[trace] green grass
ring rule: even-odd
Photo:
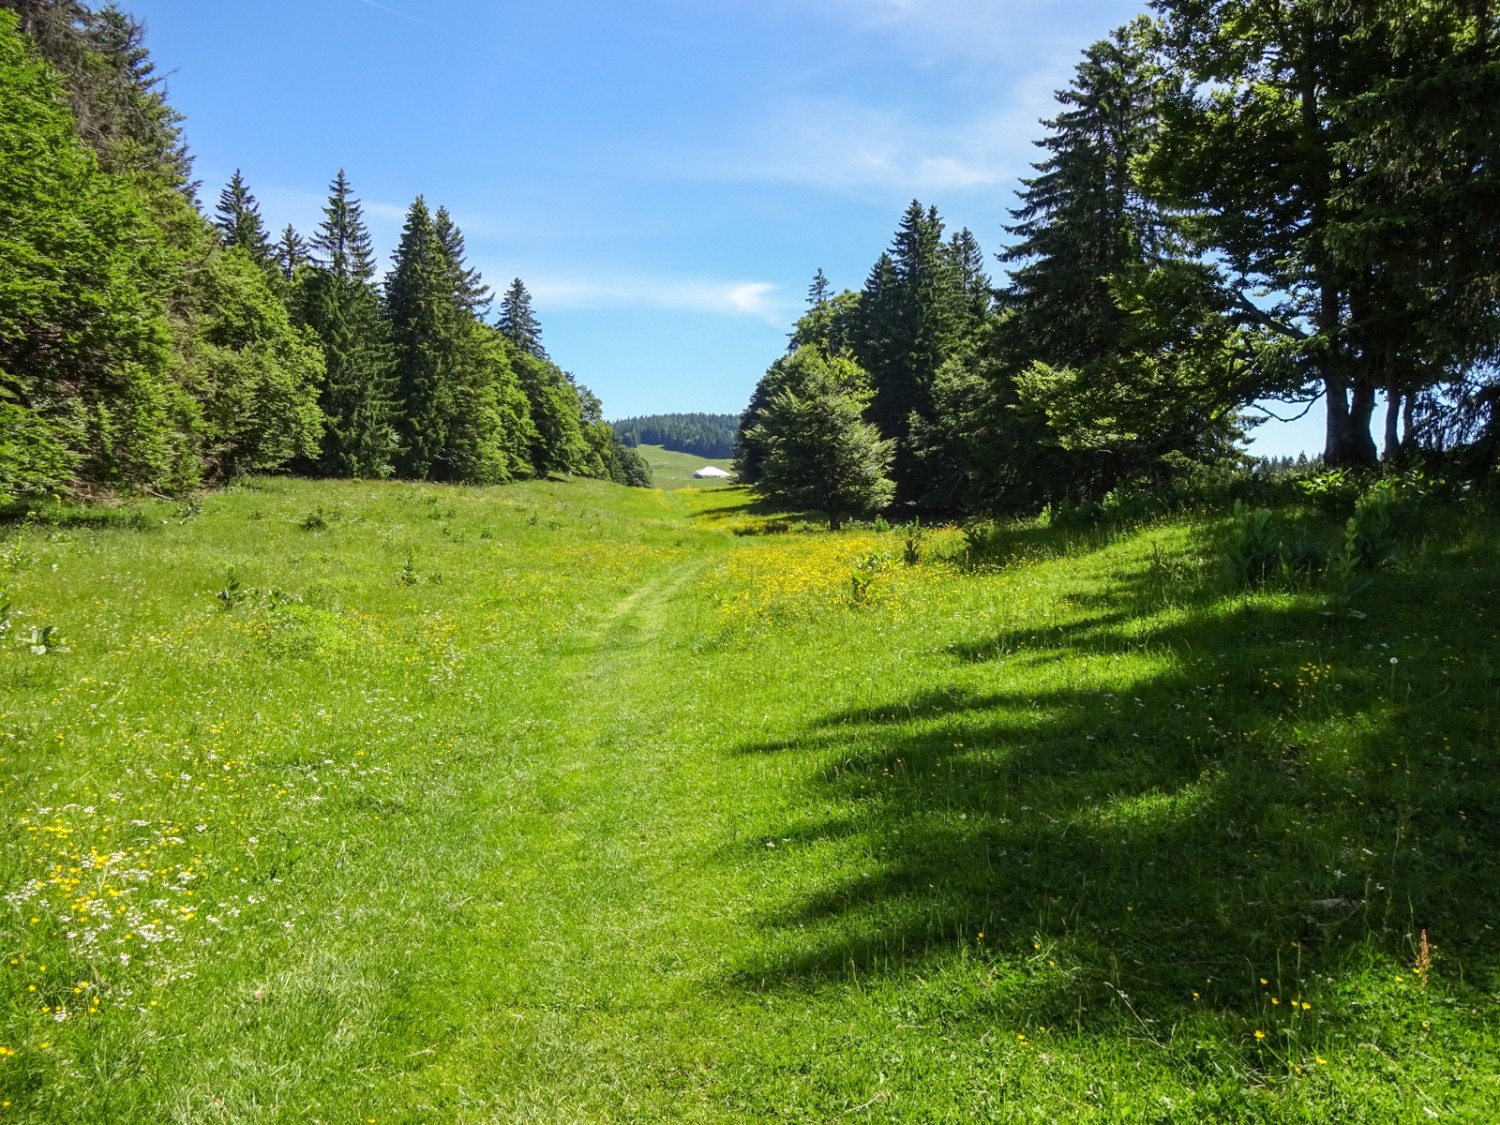
[[[690,454],[670,451],[659,446],[641,445],[638,450],[652,468],[654,486],[661,489],[723,487],[723,480],[700,480],[693,477],[693,473],[707,465],[733,472],[733,459],[703,459]]]
[[[1222,522],[1177,521],[1124,531],[1002,527],[979,558],[954,530],[932,532],[907,568],[903,532],[778,533],[732,488],[662,494],[573,480],[489,489],[260,480],[201,502],[0,527],[0,603],[12,606],[0,649],[3,996],[0,1121],[438,1122],[668,1120],[1482,1121],[1500,1104],[1497,729],[1496,518],[1485,512],[1436,511],[1359,602],[1367,617],[1327,616],[1317,591],[1235,592],[1222,577]],[[49,651],[33,654],[31,631],[50,624]],[[1424,929],[1437,951],[1416,973]]]

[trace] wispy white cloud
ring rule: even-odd
[[[1028,172],[1037,155],[1032,140],[1042,132],[1036,122],[1051,107],[1051,86],[1023,91],[1006,109],[943,122],[923,121],[904,109],[813,99],[786,102],[768,111],[762,122],[748,129],[745,136],[729,144],[702,148],[683,158],[676,171],[709,179],[731,179],[806,185],[834,191],[857,193],[896,189],[912,195],[1009,185]]]
[[[1075,51],[1087,41],[1080,36],[1097,37],[1145,8],[1145,0],[776,0],[790,8],[809,4],[833,16],[854,31],[895,40],[911,60],[931,63],[941,58],[1037,63],[1039,55]]]
[[[782,325],[795,302],[778,294],[778,287],[772,283],[635,276],[608,276],[586,279],[540,276],[526,281],[528,289],[539,307],[583,309],[610,307],[641,307],[736,316],[749,316],[777,325]]]

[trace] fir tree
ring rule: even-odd
[[[531,444],[531,465],[535,475],[544,477],[551,473],[583,473],[588,465],[589,449],[584,430],[583,409],[572,381],[551,361],[532,352],[519,349],[508,337],[503,337],[509,350],[511,365],[525,393],[535,434]]]
[[[231,179],[220,195],[214,222],[224,248],[240,248],[256,263],[269,271],[273,260],[273,252],[254,197],[245,183],[240,171],[236,169]]]
[[[825,360],[815,349],[807,348],[780,362],[779,387],[767,396],[759,421],[747,434],[748,442],[761,453],[757,490],[773,501],[792,508],[815,508],[826,513],[831,530],[838,530],[846,518],[877,511],[889,503],[895,487],[886,475],[895,442],[881,438],[877,429],[862,418],[868,398],[859,369],[846,360]]]
[[[919,498],[923,490],[908,438],[914,420],[930,421],[933,409],[932,388],[938,370],[961,343],[965,304],[964,279],[943,241],[943,224],[935,209],[913,201],[904,213],[890,251],[878,260],[865,287],[860,306],[860,328],[856,336],[856,356],[869,375],[872,392],[870,417],[884,435],[897,440],[894,471],[899,496],[910,501]]]
[[[284,229],[274,248],[274,259],[283,279],[288,282],[294,278],[297,268],[312,261],[310,247],[290,223]]]
[[[983,253],[976,238],[968,228],[963,228],[952,236],[946,248],[947,261],[958,296],[957,308],[958,330],[961,336],[974,332],[985,322],[991,311],[994,298],[990,280],[985,271]]]
[[[820,266],[816,272],[808,292],[808,303],[810,307],[816,309],[828,301],[831,288],[829,281]]]
[[[101,172],[95,152],[81,140],[55,69],[38,61],[9,12],[0,12],[0,231],[0,498],[62,492],[81,482],[169,491],[193,483],[191,418],[195,408],[171,376],[170,330],[157,276],[169,259],[160,232],[151,226],[135,183]]]
[[[434,228],[447,256],[455,268],[455,290],[464,306],[475,319],[482,319],[488,312],[493,299],[490,287],[484,283],[478,270],[468,267],[465,260],[466,252],[463,234],[453,221],[445,208],[440,206],[434,216]]]
[[[453,250],[462,244],[450,226],[447,244],[421,196],[411,206],[387,287],[386,309],[394,343],[401,410],[399,422],[403,446],[399,470],[406,477],[497,484],[529,471],[533,438],[528,396],[505,351],[471,312],[475,280]]]
[[[362,216],[362,206],[352,193],[345,171],[341,167],[329,188],[330,194],[324,209],[324,219],[311,245],[321,256],[321,263],[335,275],[364,282],[372,282],[376,271],[372,242]]]
[[[399,475],[411,479],[441,479],[457,406],[453,369],[462,347],[463,326],[452,304],[446,257],[424,199],[419,195],[410,207],[386,287],[385,312],[393,343],[399,404],[398,422],[402,448],[398,462]]]
[[[1003,434],[990,447],[1008,450],[1016,463],[1008,473],[990,467],[974,475],[1009,480],[1017,497],[1101,495],[1124,476],[1158,472],[1168,452],[1208,459],[1222,455],[1234,435],[1236,412],[1249,396],[1242,340],[1228,319],[1213,267],[1181,253],[1181,237],[1172,217],[1148,200],[1134,171],[1157,135],[1161,95],[1147,51],[1151,26],[1143,18],[1086,49],[1070,86],[1057,95],[1063,109],[1051,122],[1036,176],[1026,180],[1008,232],[1021,238],[1001,258],[1018,264],[1000,301],[1005,317],[998,323],[984,370],[993,383],[989,427]],[[1016,488],[1014,468],[1025,465],[1005,430],[1019,437],[1047,436],[1030,444],[1032,483]]]
[[[370,237],[362,219],[362,209],[341,169],[334,180],[312,248],[320,257],[298,275],[293,303],[303,323],[310,326],[322,343],[327,371],[320,401],[327,421],[317,468],[328,475],[379,479],[392,473],[396,449],[394,360],[379,296],[371,281],[374,271]]]
[[[548,356],[541,342],[541,327],[532,309],[530,296],[521,278],[515,278],[502,299],[499,326],[500,330],[519,351],[545,360]]]

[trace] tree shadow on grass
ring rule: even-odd
[[[1055,629],[1006,629],[948,648],[952,662],[992,662],[1000,685],[992,690],[936,689],[815,717],[791,740],[744,745],[741,753],[792,755],[807,760],[805,808],[778,830],[786,863],[801,849],[825,849],[829,875],[760,916],[764,949],[734,977],[747,988],[813,988],[831,980],[910,971],[958,951],[1021,959],[1044,955],[1056,978],[1031,994],[1041,1020],[1080,1022],[1105,987],[1127,991],[1143,1018],[1174,1019],[1200,1001],[1251,1014],[1274,992],[1285,1003],[1367,956],[1410,966],[1419,930],[1441,946],[1450,977],[1490,990],[1500,978],[1500,869],[1490,860],[1500,847],[1494,670],[1487,662],[1441,660],[1436,646],[1395,674],[1380,641],[1416,634],[1435,610],[1460,620],[1466,600],[1485,596],[1486,568],[1456,564],[1446,576],[1382,576],[1386,614],[1368,624],[1320,617],[1310,605],[1205,596],[1142,629],[1138,612],[1158,594],[1141,575],[1121,582],[1118,606]],[[1060,683],[1055,668],[1040,690],[1009,686],[1028,662],[1080,661],[1093,666]]]

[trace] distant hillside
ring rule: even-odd
[[[740,416],[732,414],[687,413],[683,414],[665,414],[622,419],[611,423],[621,442],[626,446],[655,445],[674,452],[687,453],[707,459],[731,458]]]

